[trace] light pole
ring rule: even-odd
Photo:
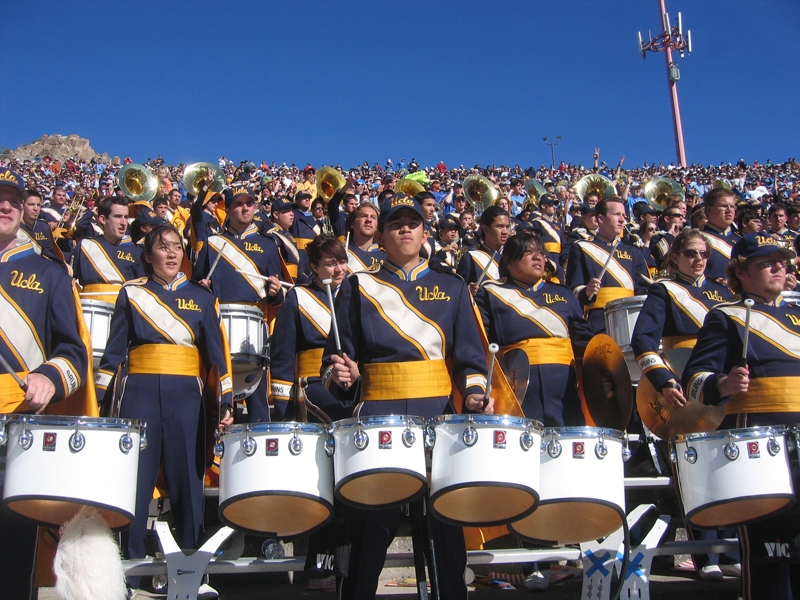
[[[544,142],[551,147],[552,157],[552,163],[551,168],[555,168],[555,152],[554,148],[559,142],[562,136],[556,136],[555,142],[549,142],[549,137],[544,137]]]

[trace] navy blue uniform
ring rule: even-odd
[[[707,222],[702,231],[707,238],[709,242],[711,252],[707,264],[705,274],[707,278],[717,280],[726,278],[725,273],[725,268],[730,261],[732,248],[741,237],[730,227],[723,231]]]
[[[348,246],[347,252],[348,262],[348,272],[353,273],[370,269],[381,263],[385,258],[385,254],[380,248],[378,244],[373,244],[365,251],[353,245]]]
[[[290,230],[299,253],[298,278],[302,281],[309,279],[313,276],[308,266],[306,248],[316,236],[322,232],[320,227],[313,217],[298,210],[294,210],[295,217]]]
[[[54,244],[50,228],[46,221],[42,219],[37,219],[32,226],[28,225],[23,219],[20,224],[19,232],[25,235],[35,243],[34,249],[40,248],[36,252],[54,261],[63,263],[63,256],[60,249],[54,249]]]
[[[489,266],[483,281],[496,280],[500,278],[499,271],[499,262],[502,255],[502,250],[496,253],[484,243],[481,243],[480,248],[473,250],[469,250],[464,254],[457,267],[457,274],[467,283],[476,283],[481,276],[485,267]]]
[[[142,249],[131,241],[131,237],[125,236],[114,245],[102,237],[81,240],[74,252],[73,267],[75,277],[83,287],[92,284],[110,284],[121,285],[127,281],[143,276],[141,259]]]

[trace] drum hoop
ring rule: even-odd
[[[545,428],[542,423],[532,419],[510,415],[491,415],[477,414],[473,415],[463,414],[456,414],[454,415],[443,415],[432,418],[429,423],[435,426],[450,424],[458,425],[465,424],[470,422],[474,425],[478,425],[512,427],[523,430],[529,428],[541,431]]]
[[[228,304],[219,304],[220,316],[235,316],[237,315],[242,316],[248,319],[254,319],[263,320],[263,311],[257,307],[248,305]]]
[[[260,423],[237,424],[220,427],[220,436],[240,434],[248,431],[253,434],[264,433],[292,433],[296,430],[299,433],[304,433],[322,435],[328,432],[325,425],[313,423],[291,422],[258,422]]]
[[[587,426],[580,427],[576,426],[568,427],[549,427],[544,429],[543,437],[569,437],[598,438],[601,434],[606,438],[612,438],[624,441],[626,437],[623,431],[609,428],[602,428]]]
[[[81,429],[142,429],[144,426],[144,421],[138,420],[104,417],[84,417],[53,415],[41,415],[13,414],[8,416],[8,425],[19,423],[26,423],[33,426],[60,427],[67,427],[71,428],[77,426]]]
[[[113,314],[115,306],[113,303],[108,302],[100,300],[85,298],[81,298],[80,301],[82,308],[103,309],[99,312],[106,311],[109,313]]]
[[[374,416],[352,417],[334,422],[332,426],[333,431],[360,425],[365,426],[404,426],[406,425],[418,427],[424,427],[427,421],[423,417],[408,415],[381,415],[379,416]]]
[[[675,435],[672,439],[672,443],[688,442],[706,439],[710,440],[727,439],[730,437],[736,440],[758,437],[767,437],[771,434],[778,436],[784,436],[790,427],[786,425],[771,425],[769,426],[756,426],[748,428],[743,428],[723,430],[719,430],[708,432],[699,432]]]
[[[613,300],[607,303],[604,308],[606,313],[610,312],[631,306],[642,306],[647,298],[647,295],[637,295],[639,296],[634,296]]]

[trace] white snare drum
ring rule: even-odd
[[[581,543],[607,536],[621,527],[625,517],[624,460],[624,436],[618,430],[589,427],[566,427],[562,428],[548,428],[544,430],[541,454],[540,500],[537,510],[527,517],[508,526],[512,533],[526,540],[560,545]]]
[[[82,311],[85,322],[90,333],[93,355],[93,370],[97,370],[106,348],[110,332],[111,322],[114,310],[114,304],[105,301],[82,298],[81,303]]]
[[[333,423],[333,433],[335,444],[334,465],[335,495],[345,504],[359,508],[376,509],[397,506],[411,501],[421,496],[427,488],[427,479],[424,442],[424,418],[401,415],[354,417]]]
[[[538,500],[540,456],[542,433],[541,424],[530,419],[500,415],[444,415],[431,420],[433,442],[430,500],[431,511],[441,520],[456,525],[489,526],[505,524],[528,515],[536,508]]]
[[[221,456],[219,486],[219,517],[229,526],[250,532],[267,533],[280,538],[290,537],[315,530],[327,524],[333,518],[333,467],[328,433],[324,426],[308,423],[281,422],[277,423],[255,423],[223,427],[214,452]]]
[[[800,304],[800,292],[792,291],[782,291],[781,295],[783,299],[786,303],[796,305]]]
[[[625,358],[633,385],[637,384],[642,375],[631,346],[631,341],[636,322],[647,296],[633,296],[631,297],[618,299],[607,303],[604,309],[606,332],[620,347]]]
[[[233,395],[234,400],[242,399],[253,393],[258,386],[264,374],[264,368],[266,364],[268,336],[263,313],[258,307],[238,304],[220,304],[220,311],[221,320],[226,330],[231,354]]]
[[[5,432],[7,459],[2,506],[19,516],[42,525],[59,526],[74,516],[83,504],[97,507],[112,529],[121,530],[129,527],[134,519],[139,453],[146,444],[143,422],[122,419],[61,416],[9,415]]]
[[[676,435],[671,439],[671,458],[676,463],[681,496],[687,521],[700,530],[739,526],[754,522],[791,507],[795,502],[786,441],[787,428],[783,426],[767,426]]]

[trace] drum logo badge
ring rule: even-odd
[[[379,449],[392,449],[392,431],[379,431]]]
[[[572,443],[573,449],[573,458],[577,459],[581,459],[585,458],[585,446],[584,442],[576,441]]]
[[[748,442],[747,446],[748,450],[748,457],[752,459],[760,457],[759,442],[757,441],[751,441],[753,442]]]
[[[506,440],[507,438],[506,431],[502,430],[495,430],[493,440],[493,448],[506,448]]]
[[[53,432],[45,432],[43,439],[43,451],[52,452],[56,450],[57,433]]]
[[[266,441],[266,456],[277,456],[279,451],[279,444],[277,438],[268,438]]]

